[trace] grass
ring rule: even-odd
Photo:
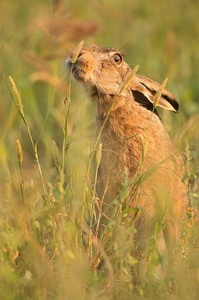
[[[168,8],[168,1],[153,1],[149,3],[142,1],[108,1],[87,1],[87,3],[76,1],[54,1],[52,5],[47,1],[35,1],[29,5],[23,0],[18,4],[10,1],[3,4],[0,13],[2,38],[0,70],[1,81],[0,126],[0,161],[1,165],[0,180],[0,299],[164,299],[197,299],[199,293],[198,226],[199,191],[198,184],[199,162],[198,107],[197,103],[198,87],[198,45],[197,41],[198,3],[185,1],[173,1]],[[95,103],[91,102],[78,86],[65,76],[65,71],[61,64],[66,56],[83,38],[86,43],[96,43],[108,46],[121,47],[129,43],[122,51],[126,53],[126,60],[133,66],[140,64],[140,72],[160,82],[168,76],[168,88],[180,99],[181,109],[179,114],[163,113],[162,117],[173,139],[181,150],[185,161],[186,173],[184,179],[189,189],[190,206],[188,210],[181,243],[175,254],[175,271],[166,278],[158,273],[157,268],[165,263],[166,258],[157,251],[157,243],[163,223],[157,224],[149,241],[149,254],[145,276],[141,277],[138,272],[141,268],[133,254],[135,249],[134,237],[135,233],[134,223],[137,212],[123,208],[122,203],[128,194],[129,181],[124,173],[122,194],[115,200],[112,216],[104,228],[93,229],[101,216],[101,202],[96,198],[95,189],[96,176],[101,156],[101,146],[95,143]],[[128,218],[128,214],[133,214],[135,218]],[[98,207],[96,214],[93,203]]]

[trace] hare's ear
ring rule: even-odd
[[[135,100],[148,109],[152,110],[153,108],[153,104],[155,97],[156,93],[160,90],[161,86],[159,83],[152,81],[152,80],[145,77],[144,76],[136,75],[136,77],[134,81],[131,86],[131,89]],[[164,89],[163,90],[161,96],[157,105],[165,109],[177,112],[179,108],[179,104],[178,103],[174,97],[168,90]]]

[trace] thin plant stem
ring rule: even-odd
[[[41,167],[41,166],[38,154],[37,145],[38,141],[35,143],[34,143],[32,135],[28,124],[26,123],[28,125],[26,125],[29,137],[34,151],[34,154],[38,168],[40,176],[42,182],[43,192],[44,190],[44,195],[46,195],[46,190],[45,183],[42,170]]]
[[[64,183],[66,174],[65,169],[66,154],[66,150],[68,146],[67,140],[68,136],[68,119],[70,111],[71,103],[71,87],[72,75],[70,72],[69,83],[69,87],[67,99],[68,103],[68,105],[65,120],[63,130],[63,135],[62,152],[62,162],[60,176],[60,188],[62,202],[64,199]]]
[[[25,203],[24,188],[24,183],[23,168],[22,163],[23,165],[23,157],[21,144],[19,140],[16,141],[17,153],[19,166],[21,178],[20,187],[23,203],[24,205]]]

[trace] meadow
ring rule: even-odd
[[[24,0],[16,1],[9,0],[0,3],[0,199],[0,299],[107,299],[198,299],[199,291],[199,141],[199,43],[199,23],[198,19],[199,3],[193,0],[176,0],[172,1],[158,0],[145,1],[93,0],[82,1],[76,0],[35,1],[29,2]],[[133,67],[139,64],[139,73],[160,82],[168,77],[168,87],[180,104],[180,110],[178,114],[160,111],[163,122],[176,146],[181,151],[185,164],[184,180],[188,190],[189,206],[182,234],[181,246],[175,254],[175,270],[168,279],[156,273],[156,268],[161,265],[165,258],[158,255],[156,247],[158,236],[156,231],[149,241],[150,249],[147,265],[147,272],[144,279],[137,277],[135,281],[131,269],[138,263],[133,254],[135,229],[132,224],[126,217],[127,212],[119,204],[115,203],[114,217],[98,235],[94,234],[92,221],[95,214],[94,203],[96,199],[96,175],[100,160],[100,148],[93,152],[96,139],[95,116],[97,107],[65,70],[64,61],[82,39],[87,44],[96,44],[118,48],[125,54],[125,60]]]

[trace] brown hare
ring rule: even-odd
[[[174,147],[163,125],[153,104],[156,94],[161,90],[161,85],[143,76],[138,75],[130,76],[132,71],[120,52],[111,48],[102,48],[95,45],[90,46],[82,47],[78,54],[76,49],[65,62],[67,69],[71,71],[75,79],[83,84],[90,95],[97,103],[97,123],[99,131],[103,127],[100,138],[102,145],[102,152],[100,166],[98,174],[98,197],[104,200],[104,211],[108,214],[114,199],[118,196],[121,190],[124,173],[128,174],[129,182],[133,179],[129,197],[128,205],[134,208],[138,206],[141,208],[136,224],[139,239],[144,239],[146,233],[153,232],[154,226],[159,219],[164,220],[164,237],[168,247],[174,246],[180,235],[182,221],[185,216],[187,201],[186,189],[182,181],[183,171],[183,160]],[[162,87],[161,95],[157,105],[168,110],[176,112],[178,108],[178,104],[174,97],[169,91]]]

